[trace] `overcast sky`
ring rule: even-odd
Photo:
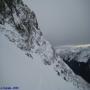
[[[40,27],[42,32],[43,32],[45,38],[51,42],[54,46],[64,45],[77,44],[85,44],[90,43],[90,14],[89,16],[90,12],[90,0],[24,0],[30,7],[31,9],[35,11],[39,24]]]

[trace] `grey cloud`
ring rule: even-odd
[[[90,32],[90,0],[25,0],[28,5],[34,10],[37,16],[40,27],[46,39],[50,41],[52,44],[56,46],[66,44],[85,44],[90,43],[90,34],[89,36]]]

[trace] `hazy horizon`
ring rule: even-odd
[[[54,46],[65,45],[71,45],[76,44],[74,45],[81,44],[89,44],[90,42],[90,12],[90,0],[24,0],[29,7],[35,12],[39,23],[40,28],[43,33],[45,38],[51,42]]]

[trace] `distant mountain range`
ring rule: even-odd
[[[61,57],[59,58],[62,58],[65,63],[68,64],[68,65],[74,72],[75,73],[78,75],[79,75],[85,79],[89,84],[90,82],[90,46],[88,43],[87,45],[83,45],[69,46],[63,46],[56,49],[57,55]]]

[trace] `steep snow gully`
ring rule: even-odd
[[[0,80],[0,85],[9,85],[13,85],[13,83],[20,85],[20,90],[68,90],[90,90],[90,84],[83,79],[80,75],[81,74],[75,74],[75,72],[69,64],[68,65],[64,59],[59,55],[57,53],[54,47],[46,40],[45,40],[38,24],[38,22],[35,14],[32,10],[28,8],[28,6],[24,4],[22,0],[0,0],[0,43],[1,43],[0,50],[0,67],[1,65],[0,72],[1,73]],[[28,60],[30,59],[32,63],[31,65],[28,61],[23,61],[28,59],[22,54],[24,53],[29,57]],[[9,43],[2,35],[6,36],[10,42],[14,43],[13,44]],[[55,75],[53,71],[57,72],[57,75]],[[18,48],[16,50],[15,44]],[[25,64],[25,63],[29,63],[30,64]],[[35,81],[39,81],[39,85],[38,82]],[[7,62],[6,64],[4,63]],[[89,67],[90,69],[90,64]],[[4,71],[6,70],[7,72]],[[30,72],[32,73],[27,73]],[[18,49],[19,47],[19,51]],[[34,63],[35,61],[35,65]],[[16,70],[17,68],[17,72]],[[16,73],[16,77],[15,75]],[[54,82],[55,80],[55,84]]]

